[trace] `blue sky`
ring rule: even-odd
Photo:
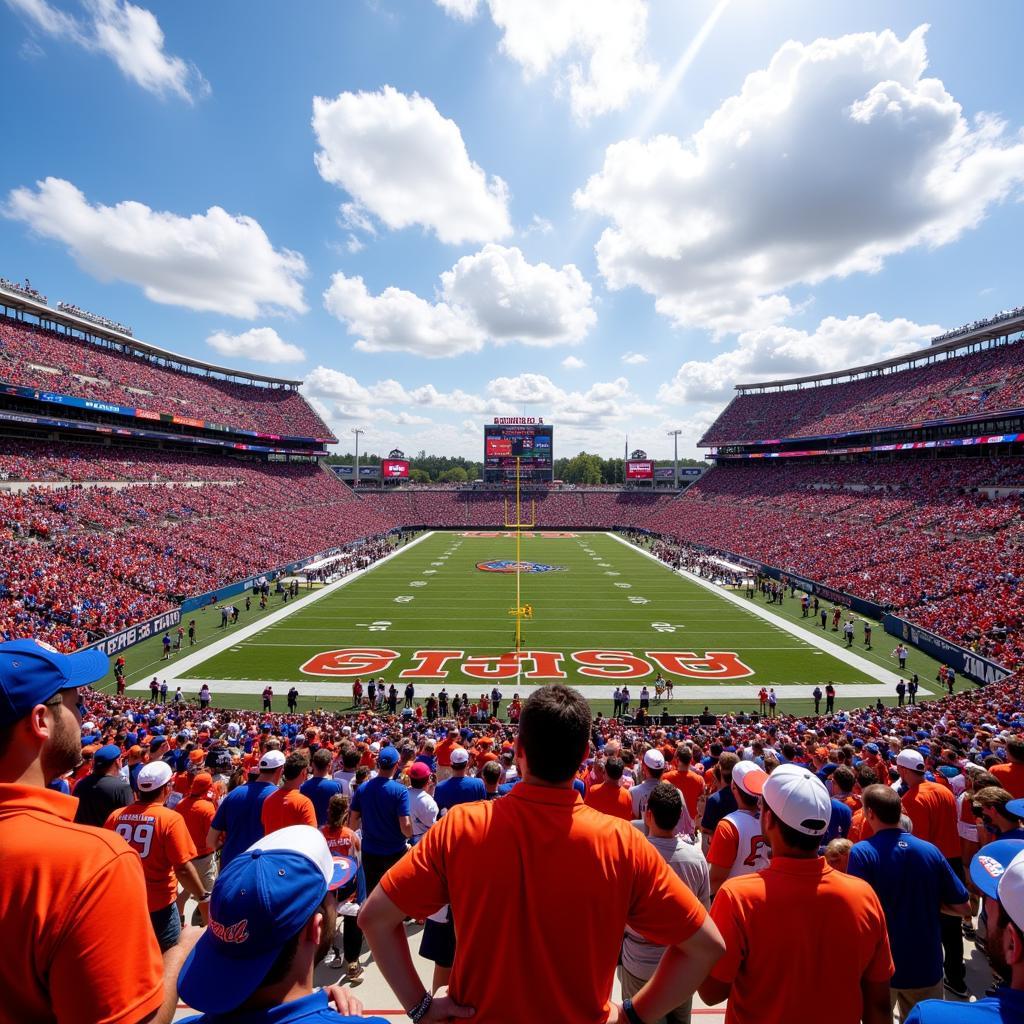
[[[764,0],[339,0],[127,3],[123,0],[0,0],[0,138],[0,275],[29,278],[44,293],[130,324],[141,338],[197,357],[307,380],[307,393],[341,437],[363,427],[362,446],[480,456],[482,423],[497,414],[528,413],[555,422],[557,454],[621,452],[624,438],[660,458],[672,453],[666,431],[678,427],[688,456],[736,383],[833,368],[918,347],[937,331],[1019,303],[1024,100],[1016,51],[1024,14],[1020,4],[807,3]]]

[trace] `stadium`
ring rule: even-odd
[[[289,4],[147,4],[145,0],[5,0],[0,6],[6,149],[0,180],[0,564],[0,930],[0,1024],[429,1024],[1018,1024],[1024,1020],[1024,320],[1018,266],[1024,163],[1018,53],[1024,10],[999,0],[985,9],[744,3],[740,0],[451,0]]]
[[[1019,598],[1024,372],[1018,349],[1024,310],[977,322],[904,357],[801,379],[744,385],[701,440],[714,467],[682,478],[644,458],[629,459],[623,487],[556,484],[553,474],[556,428],[533,417],[485,426],[485,477],[462,486],[411,485],[402,452],[381,464],[332,468],[320,463],[334,437],[297,390],[300,383],[200,363],[49,307],[36,296],[3,288],[3,499],[8,529],[2,616],[5,640],[34,635],[68,651],[92,644],[123,659],[129,691],[146,690],[154,674],[193,696],[205,683],[218,705],[256,706],[265,687],[298,688],[303,706],[349,707],[354,679],[416,684],[415,707],[441,688],[476,697],[498,685],[504,701],[551,681],[567,681],[607,714],[615,687],[630,686],[636,712],[643,687],[648,715],[759,711],[758,693],[768,686],[786,710],[804,711],[814,687],[835,683],[840,707],[895,701],[901,667],[891,651],[907,644],[906,676],[918,675],[921,700],[947,692],[938,670],[953,669],[959,689],[1000,681],[1018,669],[1021,653]],[[221,628],[220,609],[247,599],[258,609]],[[278,580],[301,583],[297,599],[279,608]],[[515,609],[528,600],[533,610],[516,644]],[[782,604],[764,604],[761,586],[785,585]],[[182,648],[178,631],[193,622],[197,641]],[[855,619],[854,643],[846,644],[845,623]],[[172,634],[172,651],[165,661],[161,637]]]

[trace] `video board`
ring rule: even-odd
[[[626,465],[626,480],[651,480],[654,476],[654,463],[650,460],[627,460]]]
[[[484,473],[491,478],[506,478],[514,475],[517,457],[520,461],[520,471],[522,476],[535,480],[552,479],[553,469],[553,425],[536,422],[486,424],[484,430]]]
[[[410,465],[408,461],[403,459],[383,459],[381,465],[381,474],[384,479],[407,479],[409,476],[409,471]]]

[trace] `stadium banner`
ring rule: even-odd
[[[202,437],[183,437],[178,435],[140,429],[131,429],[81,421],[73,421],[31,414],[0,411],[0,420],[68,430],[86,431],[119,437],[140,437],[159,440],[178,441],[186,440],[192,444],[211,446],[217,448],[250,451],[281,455],[297,455],[307,457],[327,454],[322,451],[274,448]]]
[[[887,614],[882,621],[885,631],[954,669],[959,674],[981,684],[1000,681],[1012,674],[1010,670],[984,657],[951,642],[894,614]]]
[[[199,429],[231,433],[250,437],[282,441],[301,442],[333,443],[333,439],[285,435],[281,436],[265,434],[254,431],[168,414],[91,399],[76,397],[0,381],[0,394],[69,407],[152,421],[160,421],[189,426]],[[175,439],[180,439],[179,435],[169,435]]]
[[[172,609],[150,619],[133,625],[93,643],[88,648],[98,649],[109,657],[114,655],[154,636],[178,626],[181,620],[182,609]]]
[[[675,477],[673,467],[655,467],[653,473],[654,479],[658,481],[674,481]],[[684,474],[680,471],[680,477]]]
[[[807,457],[811,456],[861,454],[872,452],[886,453],[885,452],[981,446],[985,445],[1019,443],[1024,441],[1024,434],[1017,433],[973,437],[940,439],[929,441],[837,448],[806,449],[781,452],[761,452],[737,453],[720,448],[713,457],[719,460]],[[777,442],[755,442],[759,444],[783,443],[785,439]],[[1000,416],[1008,415],[1000,412]]]
[[[381,464],[381,474],[384,479],[400,479],[408,478],[410,465],[407,460],[391,459],[384,459]]]
[[[652,460],[626,460],[626,480],[650,480],[654,478],[654,465]]]

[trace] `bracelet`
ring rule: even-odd
[[[624,1015],[631,1024],[645,1024],[645,1023],[634,1008],[632,999],[626,998],[621,1004]]]
[[[407,1012],[407,1016],[412,1020],[413,1024],[418,1024],[426,1014],[433,1001],[433,996],[427,991],[418,1004],[411,1010]]]

